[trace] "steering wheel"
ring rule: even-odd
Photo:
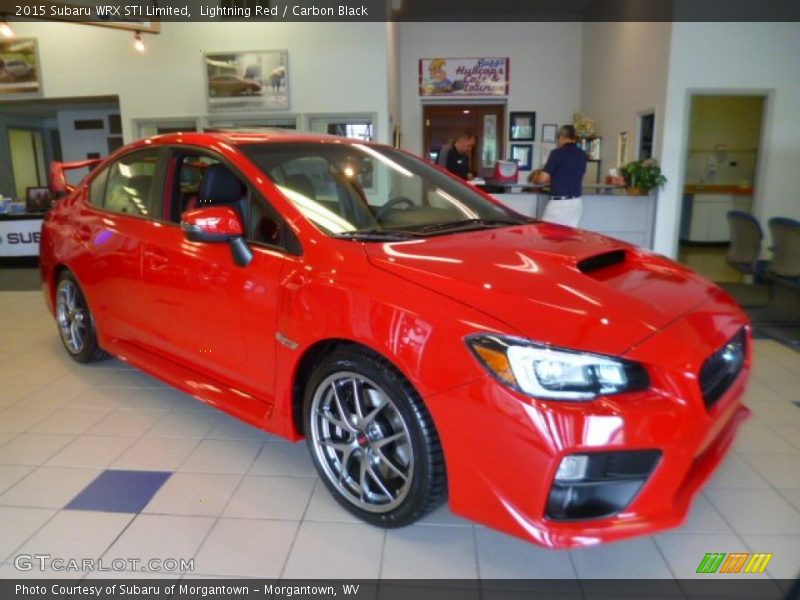
[[[416,204],[410,199],[403,196],[397,196],[388,201],[380,208],[376,214],[376,218],[379,222],[388,212],[402,205],[407,205],[408,209],[413,208]]]

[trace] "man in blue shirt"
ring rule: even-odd
[[[541,184],[549,183],[550,191],[550,199],[542,215],[543,220],[573,227],[578,226],[582,212],[582,183],[587,163],[587,155],[576,144],[577,138],[574,126],[570,125],[564,125],[559,129],[558,142],[558,147],[551,152],[544,167],[532,173],[532,179],[534,183]]]

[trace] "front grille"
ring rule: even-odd
[[[699,381],[702,395],[707,408],[711,408],[728,389],[736,379],[744,364],[746,353],[746,334],[743,328],[723,346],[708,358],[703,365],[700,372]]]

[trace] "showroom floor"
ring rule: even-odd
[[[54,557],[97,558],[195,558],[193,576],[408,578],[691,578],[706,552],[772,552],[774,556],[764,577],[795,578],[800,559],[800,354],[769,340],[755,341],[755,375],[746,399],[755,416],[745,424],[732,454],[696,500],[689,521],[677,530],[614,544],[571,551],[549,551],[462,520],[443,508],[414,526],[388,532],[357,522],[333,502],[314,472],[304,444],[291,444],[248,427],[114,360],[84,367],[69,361],[39,292],[0,292],[0,570],[0,578],[35,575],[16,570],[13,559],[20,554],[47,553]]]

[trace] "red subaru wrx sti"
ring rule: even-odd
[[[131,144],[100,163],[81,184],[72,187],[46,216],[41,239],[41,270],[44,292],[68,354],[83,363],[111,354],[259,428],[297,441],[304,436],[323,482],[341,505],[369,523],[391,528],[412,523],[448,499],[453,512],[549,547],[579,546],[646,533],[680,524],[694,495],[721,460],[748,411],[740,402],[751,364],[748,319],[726,293],[679,264],[611,238],[525,218],[437,168],[391,147],[314,134],[169,134]]]

